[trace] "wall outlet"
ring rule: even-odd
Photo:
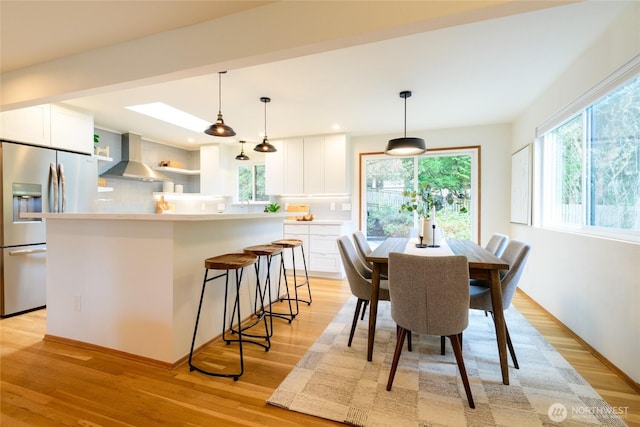
[[[342,211],[351,211],[351,203],[342,203]]]
[[[79,313],[79,311],[80,313],[82,308],[81,305],[81,296],[74,296],[73,299],[73,303],[74,311]]]
[[[224,211],[226,208],[225,204],[223,203],[218,203],[217,207],[218,211]]]
[[[335,202],[331,202],[330,205],[330,211],[335,211],[336,209],[336,207]]]

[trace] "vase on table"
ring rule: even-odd
[[[439,244],[443,237],[442,231],[436,222],[434,213],[432,213],[430,217],[422,219],[421,235],[423,238],[422,243],[426,245],[439,245]]]

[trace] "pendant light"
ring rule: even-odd
[[[404,137],[389,140],[385,150],[385,154],[396,156],[408,156],[421,154],[426,151],[425,141],[421,138],[413,137],[406,137],[406,99],[412,95],[412,91],[400,91],[400,97],[404,99]]]
[[[250,158],[245,154],[243,149],[244,147],[245,141],[241,141],[243,140],[239,141],[241,145],[241,153],[234,158],[237,160],[250,160]]]
[[[267,103],[271,101],[271,99],[267,97],[260,97],[260,101],[264,103],[265,129],[263,138],[262,142],[254,147],[254,151],[262,152],[267,153],[276,152],[277,150],[273,145],[268,142],[266,127],[266,107]]]
[[[228,137],[236,135],[235,131],[224,123],[223,118],[221,111],[221,75],[226,73],[226,71],[222,71],[218,73],[219,75],[219,111],[217,117],[217,121],[208,128],[205,133],[209,135],[221,137]]]

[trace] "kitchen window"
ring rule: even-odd
[[[612,87],[605,93],[582,108],[561,123],[540,135],[537,142],[541,159],[541,222],[544,227],[559,229],[636,241],[640,241],[640,73]]]
[[[253,201],[258,202],[265,201],[269,201],[269,197],[265,191],[265,164],[244,164],[239,166],[237,170],[238,194],[237,200],[240,202],[247,201]]]

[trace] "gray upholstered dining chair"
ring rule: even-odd
[[[352,294],[357,297],[357,301],[348,342],[348,346],[351,346],[359,315],[362,310],[362,317],[370,299],[371,289],[371,283],[370,279],[366,277],[366,268],[362,263],[356,253],[354,246],[348,236],[341,236],[337,241],[338,246],[343,265]],[[379,298],[380,301],[389,301],[388,282],[382,279],[380,283]]]
[[[470,288],[468,262],[466,256],[421,256],[398,253],[389,253],[389,292],[391,299],[391,316],[397,325],[397,341],[386,390],[391,390],[406,336],[410,332],[449,337],[464,386],[469,406],[475,408],[462,354],[461,337],[468,324],[469,310],[468,305]]]
[[[358,256],[364,265],[372,271],[372,264],[366,260],[366,256],[372,252],[372,250],[363,232],[359,230],[353,233],[353,239]]]
[[[523,271],[530,252],[530,245],[524,242],[517,240],[510,240],[500,258],[510,266],[509,270],[501,270],[500,273],[503,309],[508,309],[511,304],[513,296],[517,288],[518,283]],[[493,309],[489,284],[485,282],[478,281],[470,285],[470,308],[473,309],[483,310],[491,313],[493,319]],[[509,333],[508,329],[505,322],[507,345],[515,367],[518,370],[519,368],[515,352]]]
[[[485,248],[499,258],[506,247],[507,243],[508,243],[509,237],[503,234],[498,233],[494,233],[488,242]]]

